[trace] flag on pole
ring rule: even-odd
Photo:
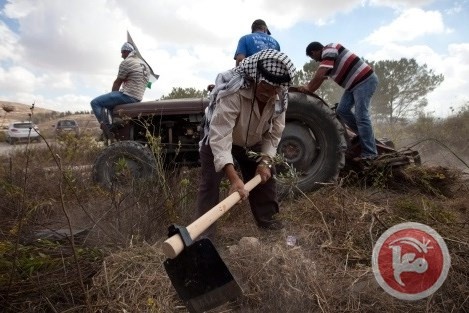
[[[148,67],[151,75],[150,80],[147,86],[149,88],[151,88],[151,83],[159,79],[159,75],[154,73],[153,69],[151,67],[142,56],[139,51],[137,47],[131,37],[129,32],[127,30],[127,42],[131,43],[135,50],[138,57],[143,60]]]

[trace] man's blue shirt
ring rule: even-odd
[[[257,32],[245,35],[240,38],[238,44],[235,54],[234,59],[236,59],[236,55],[243,54],[246,58],[262,50],[267,49],[274,49],[280,51],[280,46],[278,42],[274,38],[267,34],[262,32]]]

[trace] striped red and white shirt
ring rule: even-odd
[[[327,75],[332,78],[335,82],[347,90],[351,90],[352,89],[367,78],[373,73],[373,69],[359,57],[338,43],[332,43],[324,46],[322,53],[322,60],[318,67],[330,68]]]

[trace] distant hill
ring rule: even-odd
[[[30,114],[32,113],[37,116],[47,114],[53,115],[54,114],[61,114],[58,112],[53,110],[43,109],[34,104],[34,108],[32,111],[32,105],[15,102],[7,101],[0,100],[0,128],[4,128],[10,123],[14,121],[26,121],[30,119]]]
[[[6,111],[2,108],[5,106],[10,106],[14,108],[14,111],[10,113],[14,113],[21,114],[25,113],[27,114],[31,112],[31,110],[32,104],[25,104],[14,102],[0,100],[0,104],[1,112],[0,117],[1,115],[2,117],[5,112]],[[41,108],[36,105],[34,105],[34,113],[48,113],[57,112],[57,111]]]
[[[64,116],[64,113],[52,110],[41,108],[35,105],[33,111],[35,117],[34,121],[41,131],[41,134],[48,137],[53,135],[54,127],[57,121],[64,118],[76,120],[82,131],[82,132],[86,132],[90,131],[95,132],[99,131],[99,125],[93,114],[73,114]],[[32,105],[25,104],[0,100],[0,130],[6,129],[11,122],[30,120],[31,109]]]
[[[33,105],[29,105],[15,102],[5,101],[0,100],[0,127],[7,125],[13,121],[17,121],[30,120],[30,113],[37,114],[55,114],[53,113],[59,114],[59,112],[52,110],[41,108],[34,104],[33,112],[31,109]]]

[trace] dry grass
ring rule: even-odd
[[[215,312],[469,312],[469,183],[465,174],[445,167],[422,166],[392,173],[377,173],[370,178],[344,174],[340,184],[323,188],[316,192],[283,201],[280,215],[286,225],[285,230],[270,232],[257,229],[247,204],[237,205],[219,221],[215,246],[243,290],[243,296],[235,302],[216,308]],[[126,189],[106,191],[92,183],[88,170],[76,171],[68,166],[91,162],[101,148],[71,140],[46,151],[28,150],[0,163],[0,309],[9,312],[186,312],[163,267],[164,256],[161,249],[168,226],[172,223],[183,225],[190,223],[194,211],[198,169],[171,170],[143,185],[135,184]],[[376,282],[371,269],[371,252],[376,241],[387,228],[404,221],[420,222],[431,226],[444,237],[451,255],[452,265],[444,285],[430,297],[417,301],[402,301],[387,295]],[[59,239],[37,240],[38,232],[49,229],[87,229],[83,235]],[[286,236],[296,236],[297,244],[291,247],[286,244]]]
[[[469,186],[463,183],[450,197],[423,195],[410,182],[407,187],[412,197],[406,198],[401,195],[401,191],[388,190],[385,194],[378,190],[336,187],[323,189],[304,198],[283,203],[282,216],[288,227],[280,232],[262,232],[254,226],[248,207],[243,204],[237,207],[219,223],[216,247],[243,290],[243,297],[237,301],[213,310],[213,312],[344,312],[348,311],[365,312],[464,312],[467,308],[469,293],[469,274],[468,270],[469,240],[467,193]],[[371,251],[378,237],[390,226],[402,221],[414,221],[424,223],[436,229],[446,240],[452,257],[452,268],[444,285],[431,297],[413,302],[400,301],[385,293],[377,284],[371,270]],[[185,312],[162,266],[164,256],[159,248],[162,238],[154,245],[145,244],[113,254],[106,259],[106,269],[95,276],[92,291],[98,298],[97,303],[106,306],[103,312],[119,312],[123,310],[143,312]],[[286,245],[286,238],[289,234],[297,237],[297,245],[293,247]],[[258,242],[250,243],[245,238],[238,242],[243,237],[257,238]]]
[[[392,138],[397,148],[410,147],[419,151],[424,165],[436,166],[436,165],[455,168],[468,171],[469,157],[469,136],[465,135],[469,132],[469,104],[464,107],[456,114],[445,119],[435,118],[430,116],[426,117],[420,117],[413,123],[401,125],[377,125],[376,129],[378,137],[385,137]]]

